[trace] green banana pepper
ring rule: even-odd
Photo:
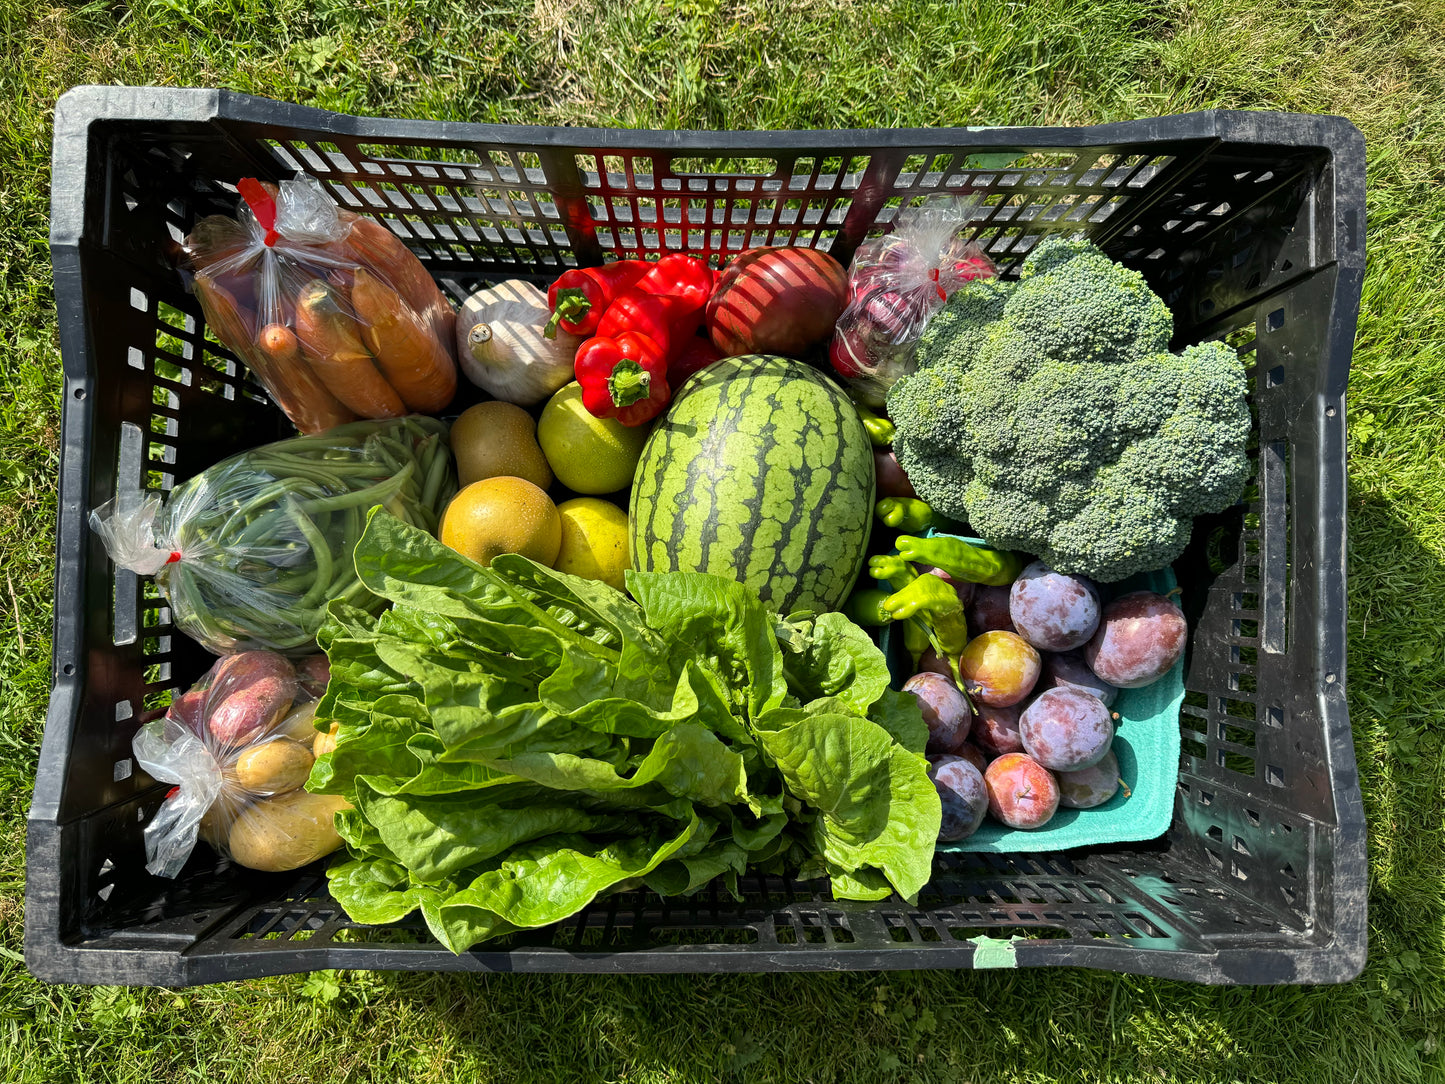
[[[876,580],[887,582],[896,593],[918,576],[918,572],[901,557],[896,555],[877,555],[869,559],[869,575]]]
[[[952,656],[962,652],[968,641],[966,622],[962,605],[955,589],[936,575],[919,575],[884,600],[883,608],[895,621],[904,621],[916,617],[922,619],[932,630],[943,653]]]
[[[931,507],[926,502],[913,498],[888,497],[878,501],[875,507],[875,514],[882,523],[892,528],[908,531],[921,531],[937,525],[939,518]]]
[[[894,619],[884,605],[890,594],[880,589],[871,588],[857,591],[850,597],[845,607],[845,614],[857,624],[867,627],[879,626],[888,624]]]
[[[900,535],[895,543],[900,559],[932,565],[956,579],[993,586],[1007,586],[1017,578],[1023,567],[1022,562],[1016,554],[971,543],[956,537],[938,536],[926,538]]]
[[[917,670],[924,652],[932,646],[928,630],[920,621],[911,619],[901,623],[904,647],[909,653],[913,670]]]
[[[895,434],[895,426],[890,420],[879,415],[863,405],[854,403],[856,409],[872,444],[878,447],[887,447],[891,445]]]

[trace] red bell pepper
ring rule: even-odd
[[[632,331],[624,331],[616,337],[596,336],[586,341],[579,347],[575,360],[575,374],[581,386],[583,406],[596,417],[615,418],[624,426],[637,426],[647,423],[661,413],[671,399],[665,355],[649,337]]]
[[[699,309],[703,308],[709,299],[717,280],[717,272],[709,269],[703,261],[681,252],[661,257],[636,284],[637,288],[654,295],[674,297]]]
[[[668,380],[671,388],[677,388],[689,377],[695,373],[721,359],[722,355],[707,336],[694,335],[685,345],[670,358],[668,368]]]
[[[548,305],[552,312],[543,335],[552,340],[558,327],[574,335],[590,335],[595,333],[603,314],[618,294],[630,289],[656,265],[645,261],[618,261],[598,267],[578,268],[566,270],[549,288]]]
[[[598,336],[614,338],[627,330],[641,334],[656,342],[665,360],[672,357],[675,345],[679,349],[697,332],[704,311],[679,298],[652,294],[633,288],[619,294],[608,308],[597,329]]]

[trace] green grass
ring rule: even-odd
[[[0,1079],[23,1081],[615,1080],[620,1081],[1441,1081],[1445,991],[1445,655],[1445,463],[1445,2],[1438,0],[1079,2],[643,2],[390,0],[359,16],[350,0],[138,0],[130,5],[0,0],[0,430]],[[551,123],[738,128],[1093,121],[1222,106],[1345,114],[1369,140],[1370,263],[1350,390],[1350,700],[1370,831],[1370,963],[1362,979],[1341,988],[1223,989],[1081,972],[641,978],[466,977],[328,973],[177,992],[38,986],[21,963],[24,824],[47,698],[60,367],[46,242],[51,107],[62,90],[80,82],[222,86],[348,111],[417,117]]]

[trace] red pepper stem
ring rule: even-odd
[[[592,304],[583,290],[575,288],[558,289],[554,310],[544,329],[544,337],[550,340],[555,339],[559,323],[564,320],[574,323],[584,317],[590,312]]]
[[[608,388],[613,404],[620,409],[649,397],[652,376],[637,360],[624,357],[614,367],[608,378]]]

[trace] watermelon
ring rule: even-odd
[[[842,390],[821,372],[794,360],[776,356],[748,355],[719,361],[697,372],[681,385],[668,412],[649,437],[636,470],[630,508],[633,566],[641,571],[698,571],[732,577],[756,589],[765,603],[782,615],[807,610],[819,613],[839,609],[863,567],[872,517],[875,483],[872,447],[856,410]]]

